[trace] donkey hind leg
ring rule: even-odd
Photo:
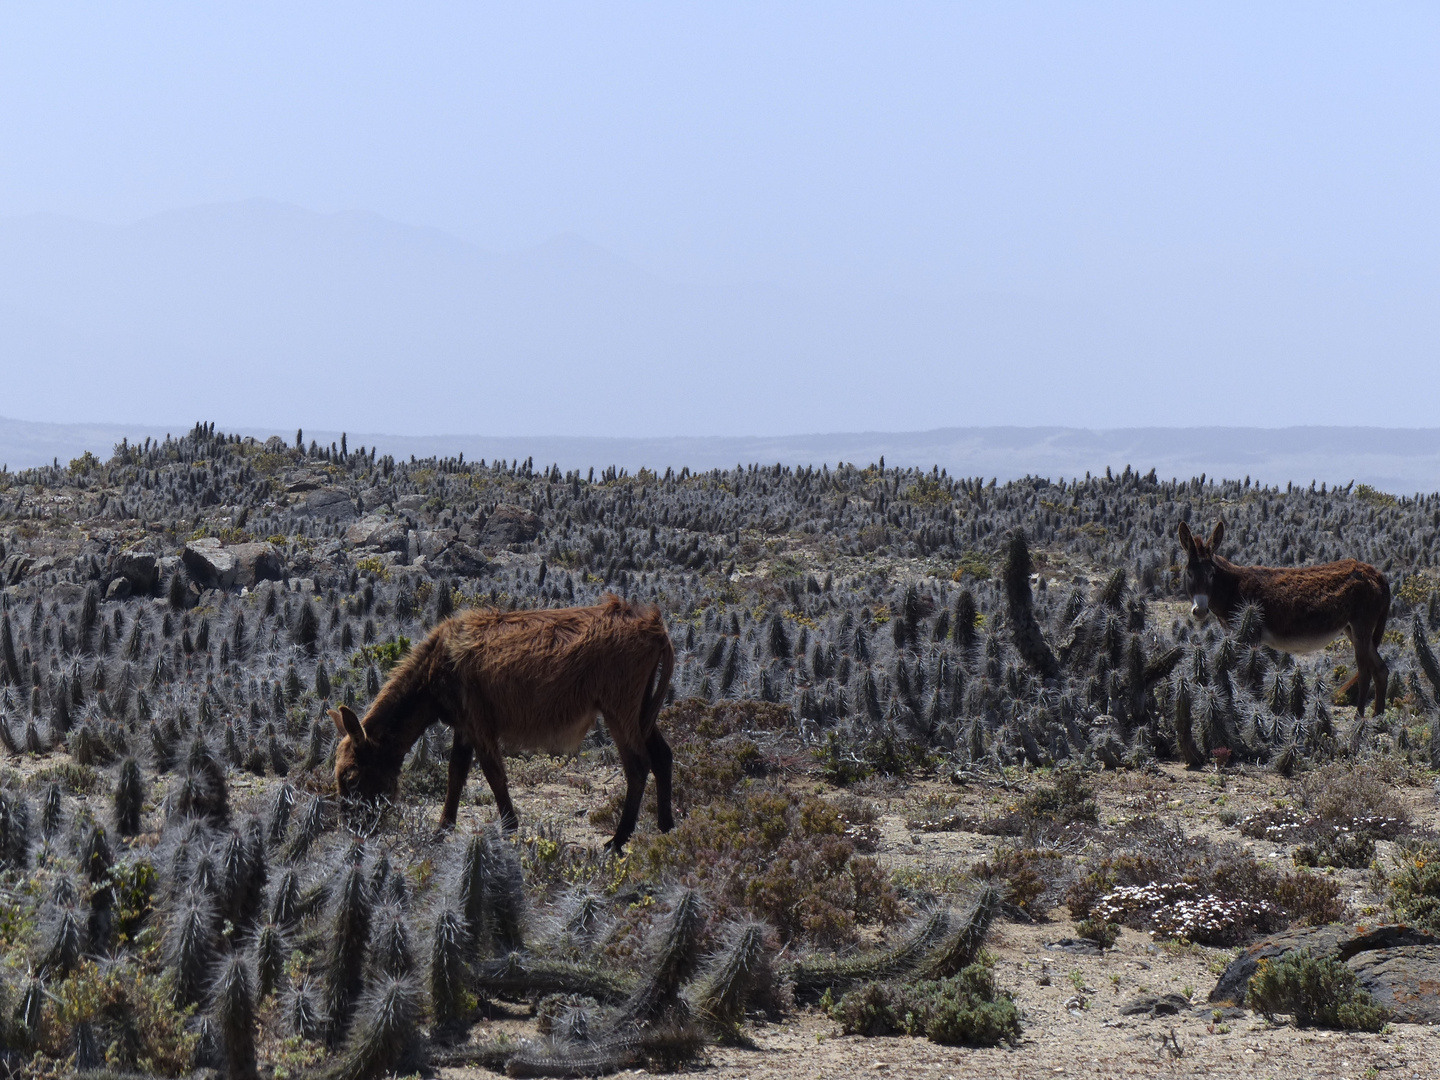
[[[1389,671],[1388,666],[1379,651],[1379,641],[1383,638],[1384,622],[1383,617],[1375,627],[1362,635],[1357,635],[1357,657],[1362,647],[1366,652],[1368,669],[1374,684],[1375,696],[1372,715],[1379,716],[1385,711],[1388,693]]]
[[[672,808],[672,786],[673,754],[668,744],[657,729],[651,733],[646,742],[646,749],[650,759],[657,786],[657,824],[661,832],[668,832],[673,828],[674,820]]]
[[[518,818],[509,795],[507,779],[503,759],[495,746],[483,744],[475,748],[475,756],[495,798],[502,828],[506,832],[514,832],[518,827]]]
[[[1368,702],[1372,679],[1372,669],[1368,644],[1368,628],[1352,624],[1346,627],[1346,635],[1352,643],[1357,672],[1349,684],[1354,686],[1354,701],[1357,717],[1363,716],[1365,708]]]
[[[458,807],[469,773],[474,755],[473,749],[461,736],[459,732],[454,732],[448,773],[447,792],[439,825],[443,829],[453,828],[456,823]]]
[[[651,765],[649,758],[644,749],[627,749],[621,746],[620,754],[627,785],[626,797],[616,832],[605,847],[616,852],[621,851],[633,832],[637,822]]]

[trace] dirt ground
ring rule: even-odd
[[[1235,950],[1152,942],[1148,934],[1125,930],[1115,948],[1097,956],[1050,947],[1075,933],[1062,903],[1042,922],[999,921],[986,944],[997,959],[997,984],[1014,995],[1025,1030],[1016,1048],[960,1049],[935,1045],[921,1038],[841,1036],[838,1026],[813,1007],[798,1009],[780,1024],[758,1022],[749,1029],[754,1048],[716,1047],[695,1071],[718,1079],[773,1077],[779,1080],[824,1080],[872,1076],[1033,1078],[1051,1076],[1129,1077],[1150,1076],[1397,1078],[1440,1076],[1440,1029],[1396,1023],[1383,1035],[1300,1029],[1233,1008],[1217,1014],[1206,997]],[[1262,770],[1192,772],[1167,764],[1152,772],[1096,774],[1101,824],[1114,825],[1139,812],[1173,816],[1189,834],[1238,841],[1260,857],[1290,862],[1286,848],[1245,838],[1219,818],[1223,809],[1242,816],[1286,796],[1294,783]],[[971,885],[967,869],[994,850],[996,838],[962,831],[919,833],[906,826],[907,817],[939,800],[976,812],[1016,798],[1022,787],[998,780],[958,786],[941,777],[916,784],[881,783],[860,791],[882,807],[880,857],[892,872],[950,884],[958,900]],[[568,837],[586,843],[604,838],[586,819],[586,811],[623,783],[618,774],[604,775],[592,766],[533,759],[511,763],[513,771],[542,783],[516,785],[520,813],[565,826]],[[1369,871],[1338,871],[1351,917],[1384,917]],[[1195,1005],[1178,1015],[1152,1018],[1120,1015],[1121,1006],[1141,994],[1185,994]],[[1428,785],[1399,788],[1419,830],[1440,826],[1440,804]],[[473,1034],[479,1040],[507,1031],[518,1038],[533,1034],[528,1021],[481,1022]],[[462,825],[490,821],[492,810],[473,802],[462,812]],[[494,1075],[478,1069],[444,1069],[440,1074],[456,1080]],[[488,803],[488,791],[472,785],[471,794]]]

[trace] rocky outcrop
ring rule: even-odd
[[[182,557],[186,569],[193,581],[202,588],[226,589],[252,586],[263,580],[281,580],[284,569],[279,553],[273,545],[264,542],[224,545],[216,538],[204,538],[186,544]]]
[[[541,529],[541,522],[538,516],[529,510],[511,504],[498,504],[488,516],[477,515],[462,531],[461,538],[467,542],[487,547],[498,547],[533,541],[538,536]]]
[[[1420,947],[1428,951],[1440,946],[1440,939],[1426,931],[1401,924],[1349,927],[1337,925],[1290,930],[1265,938],[1250,945],[1226,967],[1209,997],[1210,1002],[1243,1004],[1250,980],[1261,960],[1277,958],[1289,952],[1307,949],[1315,956],[1335,956],[1347,962],[1359,973],[1361,969],[1353,958],[1379,951],[1389,953]],[[1431,980],[1435,980],[1436,992],[1440,992],[1440,954],[1436,954]],[[1370,975],[1378,984],[1401,965]],[[1411,964],[1421,964],[1418,957]]]
[[[156,555],[146,552],[127,551],[115,555],[110,562],[109,571],[111,579],[108,592],[116,588],[117,582],[124,580],[123,595],[148,595],[155,589],[159,581],[159,560]]]
[[[1361,986],[1370,993],[1376,1004],[1386,1007],[1394,1021],[1410,1023],[1440,1024],[1440,945],[1414,945],[1366,951],[1350,958],[1347,963],[1356,974]]]
[[[313,517],[329,517],[341,522],[354,519],[357,515],[356,503],[347,492],[333,488],[318,488],[304,493],[304,497],[296,504],[295,511]]]
[[[372,515],[360,519],[348,528],[345,534],[345,542],[354,547],[368,548],[380,552],[392,551],[404,553],[408,547],[408,529],[403,522],[388,521],[381,517]]]

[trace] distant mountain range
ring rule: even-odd
[[[859,285],[792,288],[762,283],[668,280],[578,237],[562,236],[526,250],[496,254],[444,233],[361,213],[321,214],[263,199],[177,210],[118,227],[41,214],[0,220],[0,412],[29,419],[107,423],[117,417],[155,426],[190,417],[212,418],[226,427],[303,424],[370,431],[543,432],[622,438],[747,432],[968,430],[1009,424],[1100,428],[1136,424],[1428,423],[1425,403],[1440,394],[1440,370],[1429,353],[1440,332],[1439,278],[1420,271],[1402,296],[1363,280],[1188,263],[1073,283],[1069,292],[1036,279],[1026,295],[935,282],[906,292]],[[879,445],[868,435],[857,444],[805,443],[795,454],[832,456],[832,445]],[[1036,469],[1100,460],[1087,455],[1037,458]],[[1349,475],[1350,466],[1326,459],[1293,466]],[[923,457],[958,437],[922,437]],[[729,444],[708,443],[694,452],[731,456]],[[1130,452],[1105,438],[1102,457]]]
[[[1032,475],[1058,479],[1130,467],[1165,478],[1218,477],[1277,484],[1323,482],[1333,485],[1357,481],[1398,495],[1440,491],[1440,429],[1302,427],[1292,428],[1137,428],[1100,431],[1069,428],[943,428],[924,432],[871,432],[758,437],[617,438],[546,436],[406,436],[348,432],[349,447],[372,446],[398,457],[448,456],[463,452],[468,460],[533,458],[536,466],[557,464],[566,469],[610,466],[705,469],[755,463],[812,464],[850,462],[863,466],[884,458],[888,465],[942,467],[953,475],[1007,480]],[[104,459],[121,437],[137,440],[188,430],[190,423],[171,426],[49,424],[0,419],[0,460],[13,470],[59,460],[62,464],[88,449]],[[304,430],[305,439],[326,445],[340,439],[340,431]],[[293,442],[295,431],[236,428],[261,439],[276,435]]]

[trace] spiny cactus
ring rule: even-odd
[[[0,790],[0,869],[23,871],[28,867],[31,841],[31,817],[29,803],[20,795]]]
[[[376,973],[398,977],[411,975],[414,968],[413,952],[411,948],[405,913],[397,905],[386,905],[375,915],[375,925],[369,952],[372,967]]]
[[[704,1044],[702,1032],[684,1020],[671,1020],[640,1029],[615,1033],[595,1043],[572,1043],[554,1040],[524,1049],[508,1058],[505,1065],[506,1075],[512,1077],[584,1077],[602,1075],[633,1068],[646,1068],[654,1072],[674,1072],[698,1056]]]
[[[200,1003],[208,986],[210,971],[217,954],[215,909],[210,897],[193,889],[179,898],[168,918],[164,943],[167,966],[173,973],[176,1004],[181,1007]]]
[[[694,972],[699,962],[698,949],[699,938],[704,922],[699,893],[692,889],[682,889],[674,896],[670,913],[662,923],[652,946],[651,970],[640,985],[620,1007],[618,1023],[650,1023],[674,1009],[679,1002],[679,988]]]
[[[999,911],[1003,897],[1002,889],[994,882],[986,881],[980,887],[957,927],[935,951],[927,957],[918,971],[926,979],[939,979],[953,976],[977,960],[991,925]]]
[[[337,1045],[349,1026],[355,1002],[361,990],[365,950],[368,942],[373,915],[373,903],[362,867],[352,862],[344,871],[332,912],[330,939],[323,962],[324,984],[324,1010],[328,1041]]]
[[[413,981],[406,977],[384,976],[366,994],[360,1005],[357,1021],[335,1063],[326,1073],[328,1080],[372,1080],[391,1072],[402,1071],[417,1058],[419,1001]]]
[[[132,757],[127,757],[121,764],[113,794],[116,831],[123,836],[135,836],[140,830],[145,798],[145,790],[143,778],[138,762]]]
[[[262,999],[277,991],[284,981],[289,950],[286,932],[274,921],[266,921],[256,933],[254,951],[258,993]]]
[[[231,953],[220,961],[210,993],[211,1002],[209,1015],[218,1036],[221,1074],[228,1080],[252,1080],[256,1075],[256,1057],[255,1038],[256,1016],[251,974],[241,953]]]
[[[287,783],[282,783],[271,798],[271,810],[265,825],[265,838],[273,845],[285,840],[285,829],[289,829],[289,816],[295,807],[295,789]]]
[[[317,794],[308,801],[293,832],[291,839],[285,850],[285,860],[289,863],[293,864],[303,860],[314,842],[323,832],[326,816],[326,807],[323,798]]]
[[[465,994],[465,957],[467,950],[466,930],[463,916],[456,908],[444,907],[436,916],[431,934],[431,947],[428,974],[428,987],[431,1013],[436,1028],[445,1029],[458,1023],[464,1010]]]
[[[928,953],[947,936],[952,923],[951,912],[945,908],[936,908],[918,920],[907,934],[895,948],[846,958],[810,957],[796,962],[787,969],[787,974],[794,984],[797,994],[822,991],[833,987],[837,992],[859,982],[888,979],[911,972],[918,968]]]
[[[511,846],[495,833],[475,833],[468,842],[462,860],[457,892],[457,902],[465,922],[466,933],[473,947],[488,946],[500,954],[523,947],[523,877],[518,858]]]
[[[309,977],[303,976],[296,980],[285,997],[282,1005],[286,1026],[291,1034],[307,1040],[316,1040],[324,1031],[324,1019],[313,982]]]
[[[299,909],[301,892],[298,874],[292,869],[288,868],[282,871],[273,888],[269,912],[271,921],[282,928],[288,929],[302,916]]]
[[[761,923],[749,921],[732,924],[722,932],[720,950],[702,973],[689,997],[694,1013],[722,1035],[733,1035],[742,1021],[747,1003],[754,997],[769,991],[773,980],[768,942],[768,928]]]
[[[48,976],[63,977],[73,971],[79,964],[85,948],[85,923],[80,913],[72,903],[57,907],[51,916],[52,922],[45,939],[46,943],[40,964],[40,972]]]

